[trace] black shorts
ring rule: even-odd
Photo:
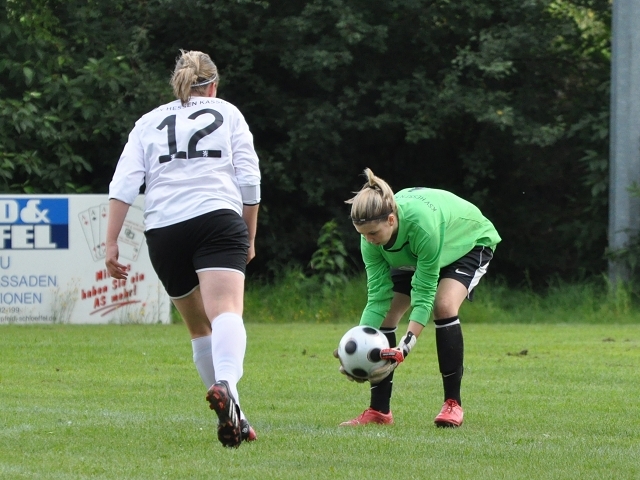
[[[441,268],[439,275],[439,281],[444,278],[451,278],[456,280],[463,284],[467,289],[468,293],[467,298],[471,301],[473,297],[474,288],[485,273],[489,263],[493,257],[493,252],[490,247],[477,246],[464,256],[450,264]],[[411,282],[414,271],[391,268],[391,276],[393,283],[393,291],[411,296]]]
[[[214,211],[170,226],[148,230],[145,234],[152,265],[168,294],[172,298],[184,297],[193,291],[199,284],[197,272],[209,269],[236,270],[244,274],[246,269],[247,252],[249,247],[247,226],[242,217],[232,210],[223,209]]]

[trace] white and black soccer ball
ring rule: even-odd
[[[389,347],[388,341],[384,334],[379,330],[369,326],[356,326],[345,333],[339,343],[338,350],[338,355],[345,372],[354,377],[360,379],[367,380],[373,370],[385,364],[389,360],[380,360],[380,351]]]

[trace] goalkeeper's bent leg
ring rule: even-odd
[[[378,384],[371,385],[370,392],[371,393],[370,408],[385,414],[389,413],[390,409],[390,405],[393,383],[393,376],[394,372],[392,372]],[[383,328],[379,329],[383,332],[389,343],[390,348],[395,347],[397,342],[396,335],[396,327],[390,328],[381,327]]]

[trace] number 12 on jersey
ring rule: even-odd
[[[179,159],[211,157],[217,158],[221,158],[221,150],[197,150],[197,145],[200,140],[213,132],[223,124],[223,118],[221,114],[215,110],[211,109],[204,109],[193,113],[188,118],[192,120],[204,114],[212,114],[215,120],[210,124],[194,133],[191,137],[188,143],[188,152],[178,151],[176,139],[176,115],[171,115],[165,118],[156,128],[160,131],[167,127],[167,137],[169,150],[169,154],[158,156],[159,163],[165,163],[177,158]]]

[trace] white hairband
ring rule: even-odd
[[[217,79],[217,74],[216,74],[211,78],[202,82],[191,85],[191,88],[203,86],[207,85],[216,81]]]

